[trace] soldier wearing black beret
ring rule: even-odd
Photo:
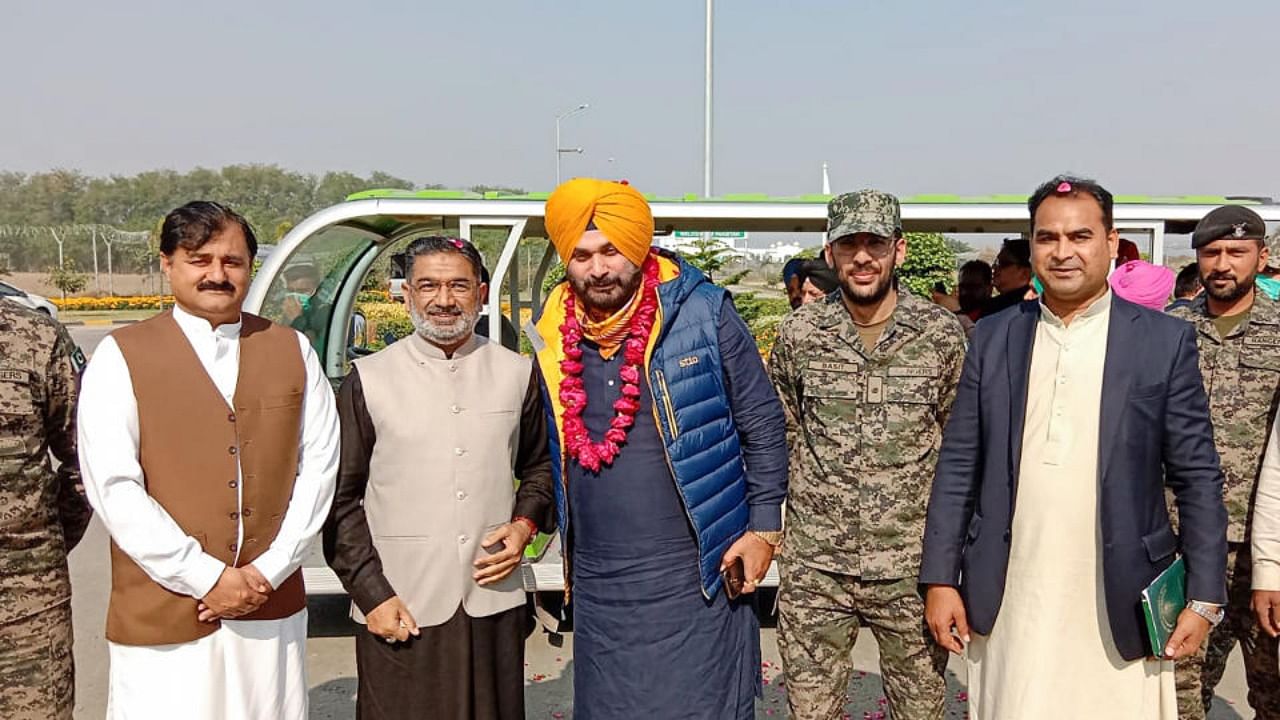
[[[1197,225],[1193,233],[1192,244],[1193,249],[1198,249],[1216,240],[1225,238],[1234,239],[1255,239],[1261,241],[1266,234],[1265,223],[1257,213],[1246,206],[1228,205],[1217,208],[1206,215]]]

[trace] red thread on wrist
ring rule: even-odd
[[[524,524],[529,528],[530,539],[538,534],[538,527],[531,519],[522,516],[518,516],[513,519],[513,522],[520,522]]]

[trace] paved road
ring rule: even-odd
[[[69,328],[72,337],[86,354],[90,355],[101,339],[115,328],[109,325],[76,325]]]
[[[106,703],[107,650],[103,634],[106,600],[110,585],[106,532],[96,519],[80,546],[71,555],[77,675],[76,720],[96,720],[103,717]],[[359,629],[346,617],[345,603],[339,598],[313,600],[310,606],[310,636],[308,642],[309,681],[311,688],[311,718],[318,720],[346,720],[354,717],[355,673],[353,634]],[[572,719],[572,635],[566,635],[562,647],[553,646],[548,635],[538,631],[526,643],[526,690],[528,718]],[[872,717],[882,709],[883,694],[876,661],[876,645],[869,632],[861,633],[853,656],[858,672],[849,689],[850,700],[846,710],[852,718]],[[773,628],[762,630],[765,688],[756,716],[761,720],[775,719],[786,716],[785,683],[781,673]],[[1253,718],[1253,713],[1244,705],[1245,689],[1238,650],[1232,657],[1210,720],[1237,720]],[[966,718],[963,690],[966,676],[963,663],[953,658],[948,671],[948,718]],[[73,337],[88,355],[110,328],[83,326],[71,328]]]

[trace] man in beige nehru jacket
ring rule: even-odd
[[[550,455],[539,387],[529,360],[473,333],[486,292],[480,255],[470,243],[453,238],[429,237],[413,241],[406,250],[405,302],[416,331],[382,351],[358,361],[339,391],[342,447],[335,502],[323,534],[325,556],[354,600],[353,616],[369,630],[357,634],[358,716],[361,720],[429,717],[451,720],[523,718],[523,656],[526,614],[524,593],[515,570],[532,535],[553,528]]]

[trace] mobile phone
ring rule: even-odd
[[[745,582],[745,571],[742,558],[740,557],[723,570],[722,569],[721,575],[727,598],[732,601],[740,596]]]

